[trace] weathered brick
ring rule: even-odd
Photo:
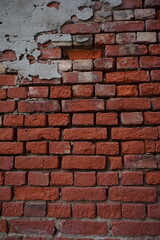
[[[140,42],[144,43],[144,42],[148,43],[152,43],[157,41],[157,36],[156,32],[137,32],[137,42]]]
[[[70,143],[65,141],[60,141],[62,142],[50,142],[49,147],[49,152],[52,154],[70,154],[71,150],[71,148]]]
[[[88,98],[93,97],[93,93],[94,89],[93,85],[76,85],[72,87],[73,92],[73,96],[76,98],[82,98],[80,97],[84,98]]]
[[[127,20],[132,20],[134,17],[133,11],[131,10],[122,10],[120,11],[115,11],[113,12],[113,16],[114,20],[118,21],[119,19],[120,21]]]
[[[28,183],[29,185],[40,186],[45,186],[49,185],[49,173],[39,172],[29,172],[28,175]]]
[[[55,101],[20,101],[18,104],[18,111],[23,113],[27,112],[26,113],[45,112],[50,112],[57,111],[55,112],[59,111],[60,107],[58,101],[54,100]]]
[[[84,59],[82,60],[74,60],[73,63],[73,70],[78,71],[88,71],[93,70],[93,61],[90,59]]]
[[[41,201],[42,202],[32,202],[28,201],[30,202],[26,202],[24,208],[24,215],[28,217],[44,217],[46,214],[46,203]]]
[[[139,45],[133,44],[135,45],[107,45],[105,49],[105,53],[106,57],[111,56],[111,57],[120,56],[137,56],[146,55],[147,51],[147,47],[144,45]]]
[[[144,29],[144,22],[142,21],[118,21],[114,22],[106,22],[104,28],[104,32],[125,32],[132,31],[130,32],[134,31],[132,32],[139,31],[143,31]]]
[[[48,93],[49,91],[48,87],[44,86],[46,87],[42,86],[38,87],[40,86],[36,87],[29,87],[28,92],[28,96],[31,98],[46,98],[48,97]]]
[[[121,44],[127,44],[136,43],[136,34],[132,32],[128,33],[117,33],[116,36],[116,43]]]
[[[49,49],[45,48],[43,49],[41,49],[41,54],[40,59],[60,59],[61,57],[61,49],[59,48],[47,48]]]
[[[141,20],[154,19],[156,14],[154,7],[152,10],[152,8],[150,9],[135,9],[134,13],[136,21],[137,20]]]
[[[155,68],[159,68],[160,66],[160,57],[156,56],[142,56],[144,57],[140,57],[140,67],[144,69],[148,69],[152,68],[150,69]]]
[[[147,168],[152,169],[153,167],[153,169],[157,168],[157,158],[156,160],[155,156],[151,155],[127,155],[125,156],[124,157],[124,164],[125,168],[130,169],[130,168],[133,169],[143,169]]]
[[[151,44],[149,47],[149,52],[153,55],[160,55],[160,45],[158,44]]]
[[[159,7],[160,5],[160,4],[159,0],[145,0],[145,7]]]
[[[117,68],[118,70],[129,69],[137,69],[139,67],[138,58],[136,57],[119,57],[116,62],[117,64]]]
[[[124,125],[135,125],[142,124],[143,122],[143,114],[140,112],[134,112],[128,113],[130,112],[123,112],[125,113],[121,113],[121,123]]]
[[[95,96],[98,97],[106,97],[115,96],[116,90],[116,86],[113,84],[109,84],[105,85],[107,84],[104,85],[96,84],[95,89]]]
[[[62,25],[61,31],[62,29],[62,33],[77,34],[88,34],[99,33],[100,31],[100,25],[97,23],[76,23],[74,24],[67,24],[63,26]]]
[[[108,44],[114,44],[115,42],[115,34],[111,33],[108,34],[108,33],[104,34],[95,34],[95,43],[96,47],[99,47],[104,46]]]
[[[152,30],[156,31],[159,31],[160,29],[160,20],[147,20],[146,23],[146,30],[149,31],[154,31]]]
[[[112,58],[97,58],[94,62],[94,63],[95,70],[102,70],[104,71],[109,70],[113,70],[114,68],[114,59]]]
[[[74,84],[81,83],[85,84],[86,83],[95,83],[102,82],[102,73],[97,71],[93,71],[95,72],[66,72],[62,74],[63,83],[70,83]]]

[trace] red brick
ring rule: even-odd
[[[143,69],[148,69],[152,68],[150,69],[155,68],[160,68],[160,57],[156,56],[142,56],[144,57],[140,57],[140,67]]]
[[[40,59],[60,59],[61,57],[61,49],[59,48],[48,48],[50,49],[45,48],[43,49],[41,49],[41,54]]]
[[[147,47],[144,45],[139,45],[133,44],[135,45],[107,45],[105,49],[105,55],[106,57],[111,56],[137,56],[146,55],[147,53]]]
[[[49,114],[48,116],[49,126],[68,126],[70,121],[69,114],[64,114],[58,113],[60,114]]]
[[[15,167],[18,169],[54,169],[58,168],[58,157],[54,156],[16,156],[15,161]]]
[[[95,139],[99,140],[102,139],[106,139],[107,137],[107,132],[106,128],[74,128],[70,129],[65,129],[64,132],[64,140],[90,140]]]
[[[100,47],[104,46],[108,44],[114,44],[115,42],[115,34],[111,33],[109,34],[95,34],[95,45],[96,47]]]
[[[4,183],[4,175],[5,173],[4,172],[0,172],[0,185],[3,185]],[[1,204],[0,206],[1,208]]]
[[[156,152],[160,152],[160,140],[159,140],[157,141],[156,142]]]
[[[12,195],[11,188],[9,187],[0,187],[0,201],[11,201]]]
[[[136,34],[132,32],[128,33],[129,32],[125,33],[117,33],[116,36],[116,43],[121,44],[127,44],[136,43]]]
[[[23,152],[23,143],[17,142],[1,142],[0,147],[0,154],[4,155],[17,154],[22,154]]]
[[[122,179],[121,181],[122,185],[143,185],[143,172],[138,171],[132,172],[128,171],[130,172],[122,172]]]
[[[48,79],[50,80],[46,79],[41,79],[38,77],[34,77],[32,78],[33,80],[33,84],[38,85],[36,84],[40,85],[44,85],[44,84],[48,85],[52,85],[61,84],[61,79],[60,78]],[[24,80],[23,79],[22,84],[29,85],[31,84],[30,80],[29,82]]]
[[[18,111],[23,113],[24,112],[28,113],[43,112],[50,112],[57,111],[55,112],[59,111],[60,107],[58,101],[54,100],[55,101],[43,101],[39,100],[41,101],[20,101],[18,104]]]
[[[145,208],[145,204],[123,204],[122,207],[122,216],[123,218],[134,219],[144,219],[146,215]]]
[[[116,86],[112,84],[102,85],[97,84],[95,87],[95,96],[98,97],[104,97],[104,98],[106,97],[115,96],[116,90]]]
[[[53,200],[57,200],[59,196],[59,193],[58,188],[52,187],[16,187],[14,190],[14,195],[16,200]]]
[[[13,140],[14,136],[14,132],[12,128],[0,128],[0,140],[3,141],[1,140],[6,141]]]
[[[121,72],[107,73],[106,76],[106,82],[109,83],[131,83],[144,82],[148,82],[149,80],[149,73],[146,71],[130,71],[126,72]]]
[[[64,156],[62,160],[62,169],[104,169],[106,164],[106,162],[105,157],[101,156],[77,156],[71,155],[73,156]]]
[[[155,202],[156,200],[156,192],[155,188],[149,187],[124,187],[118,186],[120,187],[111,187],[109,190],[109,192],[110,200],[115,201],[120,201],[137,202]]]
[[[145,124],[158,125],[160,124],[160,112],[145,112],[144,115]]]
[[[104,28],[104,32],[128,32],[128,31],[132,32],[139,31],[143,31],[144,29],[144,22],[142,21],[118,21],[114,22],[106,22]]]
[[[140,96],[152,96],[156,95],[154,96],[158,95],[159,97],[160,93],[160,83],[147,83],[149,84],[145,83],[147,84],[140,84],[139,86]]]
[[[51,178],[50,182],[51,180],[50,184],[53,185],[73,185],[73,174],[68,172],[55,172],[51,173]]]
[[[121,4],[118,8],[119,9],[127,9],[132,8],[130,9],[138,8],[142,8],[142,0],[137,0],[133,1],[127,0],[123,0],[122,6]]]
[[[160,223],[158,222],[149,222],[131,221],[120,221],[118,222],[112,222],[112,234],[115,236],[148,236],[159,236],[160,232]]]
[[[94,62],[95,71],[96,70],[105,70],[103,71],[109,70],[113,70],[114,68],[114,58],[97,58]]]
[[[118,117],[117,113],[97,113],[96,116],[96,124],[99,125],[117,125],[118,123]]]
[[[5,219],[1,219],[0,222],[0,233],[7,233],[7,221]]]
[[[71,147],[69,142],[68,142],[62,141],[64,142],[50,142],[49,148],[49,152],[52,154],[70,154],[71,150]]]
[[[101,155],[115,155],[119,154],[119,143],[117,142],[100,142],[96,143],[96,154]]]
[[[160,70],[153,70],[152,72],[151,70],[151,75],[152,81],[160,81]]]
[[[147,184],[152,184],[153,185],[160,184],[160,171],[149,171],[151,172],[146,172],[146,179],[145,180]]]
[[[112,128],[112,139],[117,140],[131,140],[138,139],[136,140],[147,139],[157,139],[157,128],[149,127],[146,128],[140,127],[136,128]]]
[[[160,108],[160,98],[152,98],[151,103],[152,101],[152,106],[154,110],[159,110]]]
[[[0,169],[3,170],[11,170],[13,167],[13,157],[0,157]]]
[[[11,50],[9,50],[2,52],[0,55],[0,62],[3,61],[12,61],[16,60],[16,53],[15,52]]]
[[[101,201],[106,200],[106,192],[105,188],[98,187],[94,188],[93,187],[87,188],[70,187],[66,187],[62,189],[62,200],[67,201]]]
[[[14,112],[16,108],[15,101],[1,101],[0,104],[0,113],[9,113]]]
[[[46,116],[44,115],[37,114],[35,115],[26,115],[25,118],[25,126],[36,126],[34,127],[38,126],[36,127],[41,126],[46,126]]]
[[[18,140],[21,141],[38,140],[45,140],[43,139],[50,140],[59,140],[60,136],[60,132],[58,128],[35,128],[29,129],[25,128],[27,129],[19,129],[18,132]]]
[[[71,209],[70,204],[57,204],[49,203],[48,206],[48,217],[61,218],[69,218],[71,215]]]
[[[89,221],[83,221],[71,220],[67,220],[62,223],[62,227],[61,232],[66,234],[83,235],[91,235],[102,236],[107,234],[107,224],[105,222]]]
[[[145,143],[145,152],[148,153],[154,153],[155,151],[155,141],[151,140],[146,140]]]
[[[146,98],[117,98],[115,99],[111,99],[107,100],[106,107],[107,110],[145,110],[150,109],[151,105],[150,104],[150,99]]]
[[[44,86],[40,87],[42,86],[38,87],[40,86],[36,87],[29,87],[28,96],[31,98],[47,98],[48,96],[49,91],[48,87],[42,87]]]
[[[160,7],[160,3],[159,0],[145,0],[145,7]]]
[[[54,223],[53,221],[43,220],[34,220],[26,219],[28,220],[23,219],[13,220],[13,219],[9,221],[10,231],[11,233],[26,234],[37,234],[37,231],[39,235],[48,234],[52,235],[54,232]]]
[[[72,87],[73,92],[73,96],[77,98],[83,97],[81,98],[88,98],[93,96],[93,89],[94,89],[92,85],[84,85],[86,86],[82,85],[76,85]]]
[[[120,86],[117,86],[117,96],[123,97],[126,96],[138,96],[138,90],[136,85],[124,85]]]
[[[11,98],[18,98],[22,99],[27,98],[27,89],[24,87],[18,87],[14,88],[9,88],[7,94],[8,97]]]
[[[44,217],[46,214],[46,203],[44,202],[26,202],[25,204],[24,211],[24,215],[28,217]]]
[[[144,154],[145,150],[144,152],[144,141],[129,141],[125,142],[122,142],[122,153],[125,154]]]
[[[41,186],[45,186],[49,185],[49,173],[39,172],[29,172],[28,175],[28,184],[30,185]]]
[[[86,186],[90,187],[91,186],[95,186],[96,184],[96,177],[95,172],[75,172],[74,177],[74,185],[77,186],[82,186],[80,187]]]
[[[24,116],[22,115],[6,115],[8,116],[4,116],[3,124],[4,126],[17,127],[23,126],[23,120]]]
[[[140,112],[133,112],[129,113],[125,112],[127,113],[121,113],[121,120],[122,124],[127,125],[135,125],[142,124],[143,122],[143,114]]]
[[[122,161],[122,157],[109,157],[110,167],[111,170],[122,169],[123,168]]]
[[[126,70],[131,69],[135,69],[139,68],[138,58],[136,57],[119,57],[116,62],[117,64],[117,69],[119,70],[123,70],[128,69]]]
[[[99,33],[100,31],[100,25],[97,23],[76,23],[72,24],[67,24],[63,26],[62,25],[61,31],[62,29],[62,33],[78,34],[84,33],[88,34]]]
[[[102,50],[100,49],[72,49],[74,50],[69,50],[68,49],[67,54],[70,60],[86,59],[94,59],[101,58],[103,54]]]
[[[149,46],[149,50],[152,56],[153,55],[160,55],[160,45],[158,44],[153,44]]]
[[[6,93],[6,89],[0,89],[0,99],[6,99],[7,94]]]
[[[15,86],[17,81],[17,76],[13,75],[0,75],[0,86]]]
[[[155,204],[153,205],[148,205],[148,216],[149,218],[158,219],[160,218],[160,204]]]
[[[96,216],[96,208],[95,204],[73,204],[73,217],[78,219],[83,218],[95,218]]]
[[[147,20],[146,23],[146,29],[147,31],[151,31],[154,30],[155,31],[159,31],[160,29],[160,20]]]
[[[6,172],[5,175],[5,184],[8,185],[22,185],[26,183],[25,177],[26,179],[26,173],[24,172]]]
[[[81,125],[87,126],[95,124],[94,123],[94,116],[93,114],[89,114],[85,113],[87,114],[82,114],[74,113],[72,119],[72,124],[74,125],[78,125],[76,126]]]
[[[71,98],[71,87],[69,86],[53,86],[52,88],[51,86],[50,98],[57,99],[61,98],[59,99]]]
[[[113,203],[115,204],[111,203],[113,204],[98,204],[98,216],[100,216],[102,218],[113,219],[117,219],[121,218],[121,204],[117,204]]]
[[[23,214],[23,202],[7,202],[9,203],[5,202],[7,203],[3,203],[2,208],[2,216],[9,217],[21,217]]]
[[[70,83],[75,84],[79,83],[83,84],[90,83],[95,83],[102,82],[102,72],[96,71],[92,72],[64,72],[62,75],[63,83]]]
[[[130,168],[132,169],[136,169],[140,168],[138,169],[153,168],[157,168],[157,162],[156,158],[152,155],[128,155],[124,157],[124,162],[125,168],[130,169]]]
[[[95,145],[93,143],[84,141],[82,142],[73,142],[73,154],[79,154],[82,155],[80,154],[89,155],[95,154]]]
[[[105,173],[97,173],[97,184],[100,185],[105,186],[109,186],[118,185],[119,182],[118,173],[114,172],[109,172]]]
[[[27,142],[26,145],[26,151],[27,153],[36,154],[46,154],[48,152],[47,147],[47,142]]]

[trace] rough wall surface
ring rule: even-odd
[[[160,0],[59,0],[55,1],[43,0],[24,1],[20,0],[0,0],[0,32],[1,36],[0,51],[0,161],[0,240],[151,240],[160,240],[160,235],[160,139],[160,43]]]

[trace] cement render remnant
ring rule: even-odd
[[[58,72],[57,65],[57,61],[51,61],[47,63],[38,63],[38,62],[31,64],[27,58],[27,55],[32,55],[37,60],[40,55],[40,51],[38,49],[38,43],[44,43],[48,41],[55,43],[55,46],[60,46],[64,44],[71,47],[72,41],[70,34],[61,34],[60,29],[63,25],[69,21],[71,21],[71,17],[76,15],[79,20],[85,21],[90,19],[93,15],[93,11],[91,8],[94,4],[94,0],[55,0],[59,5],[59,9],[49,7],[48,4],[54,2],[50,0],[4,0],[0,0],[0,37],[1,35],[0,52],[8,50],[12,50],[16,52],[17,60],[13,61],[6,61],[2,63],[6,69],[12,69],[18,71],[19,76],[27,78],[31,80],[33,76],[39,76],[40,79],[47,79],[60,78],[61,76]],[[101,3],[109,3],[111,8],[118,6],[122,4],[122,0],[100,0]],[[58,33],[54,34],[46,33],[55,29]],[[82,11],[78,9],[82,7]]]

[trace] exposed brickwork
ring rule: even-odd
[[[48,80],[35,77],[31,81],[20,77],[15,71],[3,69],[2,63],[6,61],[15,61],[16,55],[12,49],[0,53],[0,190],[0,239],[5,240],[131,240],[158,240],[160,235],[160,170],[160,97],[160,0],[122,0],[123,4],[118,7],[111,9],[101,1],[93,1],[93,16],[88,20],[80,20],[75,16],[67,23],[62,26],[59,34],[70,34],[71,42],[54,42],[50,41],[37,45],[41,53],[38,62],[49,62],[56,61],[61,78]],[[47,5],[54,11],[58,10],[60,4],[55,1]],[[32,56],[27,56],[32,64],[37,60]],[[86,7],[78,9],[82,14]],[[49,32],[54,36],[57,32]]]

